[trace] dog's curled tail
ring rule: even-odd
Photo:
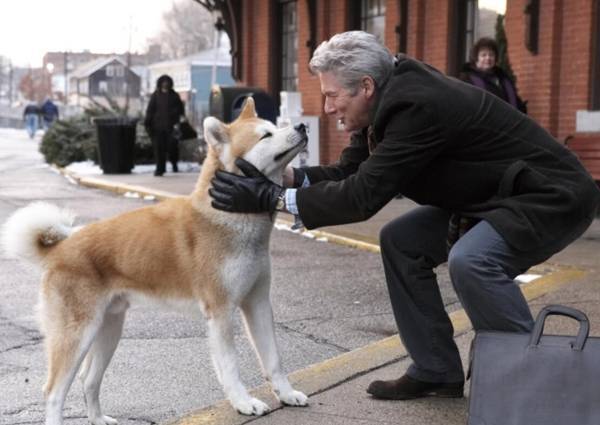
[[[73,231],[74,216],[70,211],[60,209],[55,205],[43,202],[36,202],[14,212],[3,225],[0,240],[3,249],[9,257],[21,257],[33,262],[41,262],[44,258],[49,249],[68,237]]]

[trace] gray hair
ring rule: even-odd
[[[372,34],[362,31],[349,31],[342,33],[336,34],[327,41],[322,42],[315,51],[309,65],[311,72],[316,73],[332,72],[345,88],[354,92],[358,89],[361,78],[369,75],[375,82],[377,89],[385,85],[393,70],[394,64],[394,58],[388,49]]]

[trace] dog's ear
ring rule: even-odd
[[[213,117],[206,117],[203,122],[204,133],[204,137],[207,143],[216,149],[220,145],[224,144],[229,142],[228,132],[226,126],[222,122],[217,119]]]
[[[254,99],[250,96],[249,95],[246,99],[244,106],[239,116],[239,119],[245,119],[258,117],[257,116],[255,109],[255,104]]]

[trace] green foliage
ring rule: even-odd
[[[89,159],[97,163],[97,141],[95,127],[91,124],[89,116],[85,115],[82,116],[69,118],[65,120],[58,120],[47,130],[42,139],[40,147],[40,151],[44,156],[47,163],[54,164],[63,167],[68,165],[73,162],[84,161]]]
[[[506,35],[504,25],[504,15],[498,14],[495,27],[495,39],[498,45],[499,54],[498,55],[497,65],[504,71],[513,82],[516,82],[516,78],[511,67],[508,55],[508,48]]]
[[[92,120],[97,117],[126,117],[126,109],[119,106],[117,102],[107,96],[106,98],[109,108],[91,99],[92,106],[84,110],[83,115],[56,121],[44,134],[40,147],[40,151],[44,156],[47,163],[54,164],[63,167],[75,162],[90,160],[98,164],[98,144],[96,128]],[[152,144],[142,124],[141,115],[137,123],[134,160],[136,164],[154,163]]]

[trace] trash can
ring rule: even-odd
[[[135,144],[137,119],[125,117],[102,117],[93,119],[97,130],[98,141],[99,159],[100,166],[104,174],[129,174],[133,168],[134,164],[134,148]]]
[[[209,114],[217,118],[226,123],[233,121],[240,113],[246,97],[250,96],[254,97],[257,116],[275,123],[278,113],[278,107],[275,101],[262,89],[255,87],[233,86],[214,86],[209,97]]]

